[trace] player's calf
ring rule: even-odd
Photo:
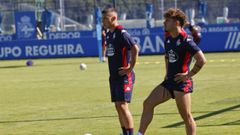
[[[115,105],[116,108],[119,113],[119,117],[120,121],[122,121],[124,125],[122,125],[122,130],[124,135],[126,134],[127,135],[133,135],[133,126],[134,128],[133,118],[131,113],[128,107],[128,103],[126,102],[116,102]]]

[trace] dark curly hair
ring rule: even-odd
[[[164,16],[165,20],[167,18],[171,18],[180,22],[181,27],[183,27],[187,21],[187,18],[184,12],[179,9],[171,8],[167,10],[164,14]]]

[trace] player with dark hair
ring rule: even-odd
[[[201,33],[201,29],[200,26],[194,25],[188,22],[185,24],[185,27],[187,27],[191,33],[192,38],[193,36],[193,40],[198,46],[200,42],[202,37]]]
[[[128,106],[131,100],[132,96],[133,85],[135,80],[135,74],[133,70],[134,66],[135,66],[138,55],[138,47],[126,30],[121,26],[119,25],[118,20],[118,16],[117,11],[113,8],[107,8],[102,11],[103,17],[103,24],[104,28],[110,30],[106,34],[106,39],[107,51],[108,61],[110,76],[109,81],[110,85],[111,97],[113,103],[114,101],[119,118],[120,124],[122,128],[123,135],[133,135],[133,126],[134,128],[133,118]]]
[[[137,135],[144,135],[150,122],[152,121],[154,112],[154,108],[158,105],[167,101],[172,98],[175,99],[178,110],[184,122],[186,130],[187,135],[196,135],[196,125],[191,112],[191,99],[190,95],[193,91],[193,84],[192,77],[200,71],[203,66],[206,62],[204,55],[198,46],[194,42],[191,36],[188,36],[186,32],[182,29],[186,22],[186,16],[181,10],[177,9],[170,8],[164,15],[165,20],[164,25],[165,29],[169,32],[169,35],[166,35],[164,44],[165,48],[166,75],[164,81],[154,88],[143,104],[143,111],[140,124],[139,131]],[[194,57],[196,61],[192,69],[190,71],[190,66],[192,57]]]

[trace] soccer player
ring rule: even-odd
[[[206,62],[206,60],[203,53],[200,49],[194,42],[191,36],[188,36],[182,28],[186,21],[186,16],[181,10],[177,9],[170,8],[164,15],[165,20],[164,25],[165,29],[170,33],[165,39],[165,55],[166,71],[166,75],[163,82],[154,88],[143,104],[143,111],[140,124],[139,131],[136,135],[144,135],[150,122],[152,121],[154,112],[154,108],[158,105],[167,101],[172,98],[175,99],[178,110],[184,122],[187,135],[196,135],[196,126],[195,122],[191,113],[191,99],[190,95],[193,91],[193,84],[192,77],[198,73]],[[190,63],[193,56],[196,60],[196,61],[192,69],[190,71]]]
[[[103,26],[102,28],[102,62],[105,62],[106,60],[106,32],[107,32],[104,28]]]
[[[118,20],[118,16],[117,11],[113,8],[107,8],[102,11],[103,19],[103,24],[104,28],[110,30],[106,34],[107,53],[110,76],[109,80],[110,86],[111,96],[111,100],[115,103],[115,107],[118,114],[119,119],[122,129],[123,135],[133,135],[133,129],[134,127],[133,118],[128,106],[131,100],[134,81],[135,81],[135,75],[133,69],[135,65],[138,55],[138,46],[133,40],[128,33],[123,27],[119,25]]]
[[[191,33],[192,37],[193,37],[193,41],[198,45],[200,43],[202,35],[201,34],[201,30],[200,26],[194,25],[188,22],[185,24],[185,27],[187,27]]]
[[[193,41],[198,45],[200,43],[202,36],[200,30],[201,29],[200,26],[193,25],[188,22],[186,22],[186,25],[185,23],[184,28],[188,28],[191,33],[192,38],[193,36]],[[171,34],[165,30],[164,37],[165,38],[169,36]]]

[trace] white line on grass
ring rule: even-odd
[[[224,62],[222,63],[227,62],[235,62],[238,60],[234,59],[226,59],[214,60],[212,59],[207,61],[211,63],[216,62]],[[159,64],[164,63],[164,61],[160,62],[162,61],[149,62],[147,61],[143,62],[138,62],[135,64],[139,65],[138,64],[144,65],[153,64]]]

